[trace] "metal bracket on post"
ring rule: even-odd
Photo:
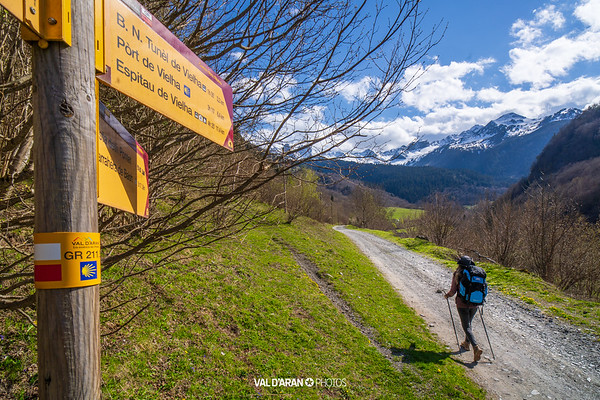
[[[23,24],[29,29],[34,32],[41,32],[40,25],[40,16],[42,12],[41,7],[39,3],[40,0],[23,0]]]
[[[95,53],[95,66],[97,74],[104,74],[105,72],[104,40],[104,0],[94,0],[95,16],[95,37],[94,41]]]
[[[42,40],[49,41],[60,41],[70,46],[72,41],[71,32],[71,0],[23,0],[24,5],[22,19],[17,16],[23,23],[21,31],[22,38],[26,41],[38,41]]]

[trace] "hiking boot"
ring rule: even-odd
[[[469,351],[470,349],[470,342],[469,342],[466,340],[460,344],[460,347],[464,349],[465,351]]]
[[[477,362],[480,360],[483,350],[478,347],[480,346],[473,346],[474,355],[474,359],[473,362]]]

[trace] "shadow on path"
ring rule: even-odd
[[[466,352],[466,351],[462,349],[454,352],[437,352],[433,351],[417,350],[413,344],[407,349],[402,349],[393,347],[390,349],[393,356],[400,357],[402,358],[402,363],[406,364],[419,363],[428,363],[442,365],[444,360],[449,358],[454,362],[470,369],[474,368],[479,362],[466,362],[459,360],[451,356],[456,356]]]

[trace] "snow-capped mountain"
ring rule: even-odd
[[[565,125],[582,113],[580,109],[568,108],[548,116],[536,119],[529,119],[515,113],[506,114],[490,122],[484,126],[477,125],[459,134],[449,136],[439,141],[432,142],[422,140],[407,146],[385,152],[379,155],[379,159],[395,165],[424,166],[432,166],[453,169],[467,169],[498,177],[515,179],[527,175],[534,160],[553,136]]]

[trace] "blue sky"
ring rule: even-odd
[[[600,102],[600,0],[556,0],[542,1],[520,0],[422,0],[421,7],[428,10],[424,28],[442,20],[447,26],[446,34],[439,45],[430,53],[429,66],[412,90],[404,93],[395,113],[370,124],[370,128],[379,135],[378,142],[386,142],[389,149],[409,142],[417,135],[434,140],[465,130],[476,124],[484,124],[508,112],[516,112],[532,119],[555,112],[565,107],[583,107]]]

